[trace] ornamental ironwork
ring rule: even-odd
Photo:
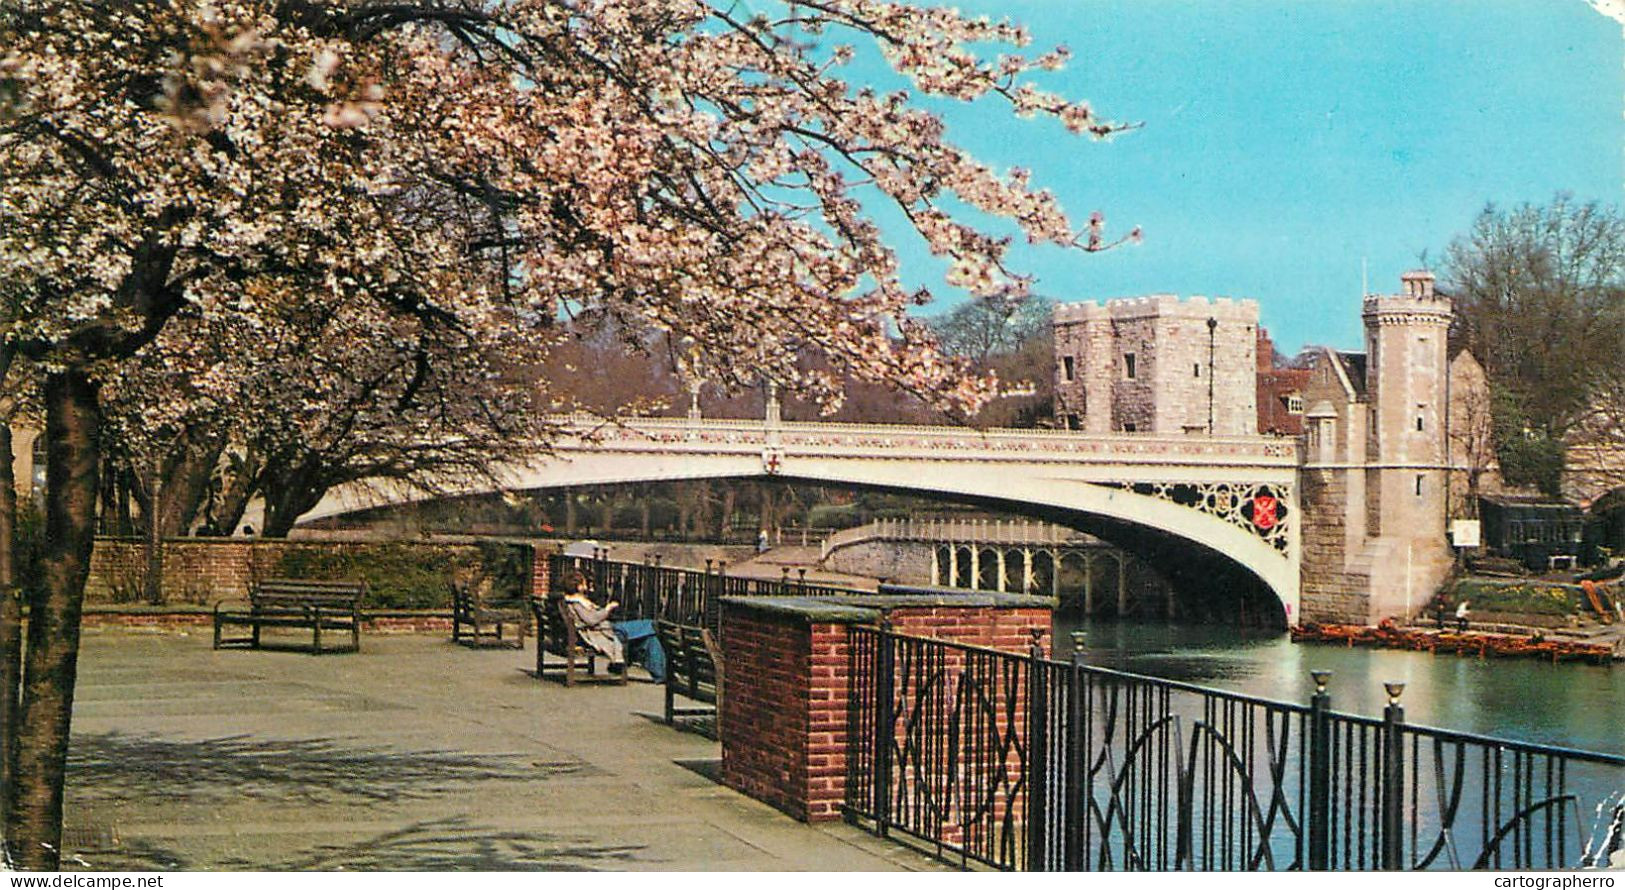
[[[905,834],[927,842],[942,858],[1012,870],[1175,870],[1566,869],[1606,867],[1625,845],[1625,758],[1408,724],[1400,700],[1404,684],[1388,684],[1389,703],[1380,719],[1333,712],[1327,672],[1313,671],[1317,691],[1305,706],[1087,665],[1076,648],[1069,663],[1046,659],[1037,644],[1025,655],[853,626],[850,630],[845,812],[848,819],[879,834]]]
[[[1291,525],[1295,520],[1291,506],[1291,486],[1271,483],[1108,482],[1102,486],[1168,501],[1220,519],[1254,534],[1283,554],[1289,553]]]

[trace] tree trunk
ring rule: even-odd
[[[216,519],[216,533],[230,537],[239,528],[248,503],[260,487],[260,477],[265,467],[262,459],[251,448],[246,450],[241,460],[234,458],[230,461],[230,469],[224,475]]]
[[[11,431],[4,413],[0,411],[0,858],[4,857],[6,840],[12,836],[12,807],[15,770],[15,748],[21,667],[22,619],[20,592],[16,587],[16,572],[14,563],[16,498]]]
[[[291,531],[298,518],[311,509],[320,501],[323,492],[313,492],[302,486],[293,485],[277,489],[275,497],[267,491],[264,497],[265,507],[264,527],[260,533],[267,538],[285,538]]]
[[[191,531],[191,527],[208,495],[209,484],[221,452],[221,441],[217,438],[185,435],[178,444],[182,452],[175,460],[164,461],[157,512],[159,533],[163,537],[185,536]]]
[[[96,386],[82,370],[48,374],[45,384],[47,460],[46,527],[42,556],[43,585],[28,592],[29,612],[21,707],[18,721],[15,835],[18,865],[26,869],[53,870],[59,867],[64,773],[69,741],[84,589],[92,551],[99,462],[99,412]]]
[[[147,492],[149,504],[154,505],[154,509],[149,509],[143,517],[143,599],[148,603],[156,605],[162,602],[163,547],[162,516],[161,507],[168,488],[166,479],[149,464],[144,485]]]
[[[687,483],[678,483],[675,494],[677,503],[676,536],[679,540],[686,541],[688,538],[693,499],[691,493],[691,485]]]
[[[725,544],[731,531],[736,497],[736,485],[730,482],[725,484],[717,527],[718,539]]]

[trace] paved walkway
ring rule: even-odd
[[[531,678],[532,651],[463,649],[435,636],[364,637],[361,654],[317,656],[288,652],[211,651],[206,636],[87,630],[81,660],[68,788],[65,850],[90,868],[329,869],[897,870],[941,868],[920,855],[844,825],[807,826],[713,782],[721,752],[716,744],[657,722],[663,695],[653,684],[571,688]]]

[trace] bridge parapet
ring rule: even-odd
[[[556,419],[566,439],[559,444],[561,451],[584,447],[613,450],[699,452],[713,447],[722,451],[742,451],[773,446],[804,453],[871,451],[877,456],[894,457],[900,453],[957,452],[1035,461],[1162,463],[1287,468],[1300,464],[1297,440],[1264,436],[1172,436],[1146,433],[1092,434],[1061,430],[972,429],[963,427],[878,424],[792,423],[771,424],[760,420],[694,420],[683,418],[639,418],[608,422],[596,417],[569,416]]]

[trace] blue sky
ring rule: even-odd
[[[1038,293],[1066,301],[1166,292],[1255,298],[1279,349],[1289,353],[1306,343],[1358,346],[1362,257],[1367,261],[1372,291],[1392,292],[1425,249],[1434,263],[1486,203],[1544,202],[1560,189],[1584,199],[1618,204],[1625,181],[1625,74],[1621,26],[1579,0],[1181,0],[960,0],[963,11],[1015,18],[1031,28],[1035,49],[1065,43],[1075,55],[1067,70],[1042,82],[1116,120],[1142,121],[1144,128],[1103,143],[1072,136],[1052,122],[1016,120],[995,103],[927,103],[948,118],[950,137],[996,167],[1027,166],[1079,222],[1100,208],[1115,229],[1144,226],[1145,243],[1098,255],[1021,246],[1015,265],[1039,276]],[[904,239],[906,277],[943,289],[935,260]],[[964,298],[950,295],[925,311],[933,315]],[[859,80],[867,64],[846,75]]]

